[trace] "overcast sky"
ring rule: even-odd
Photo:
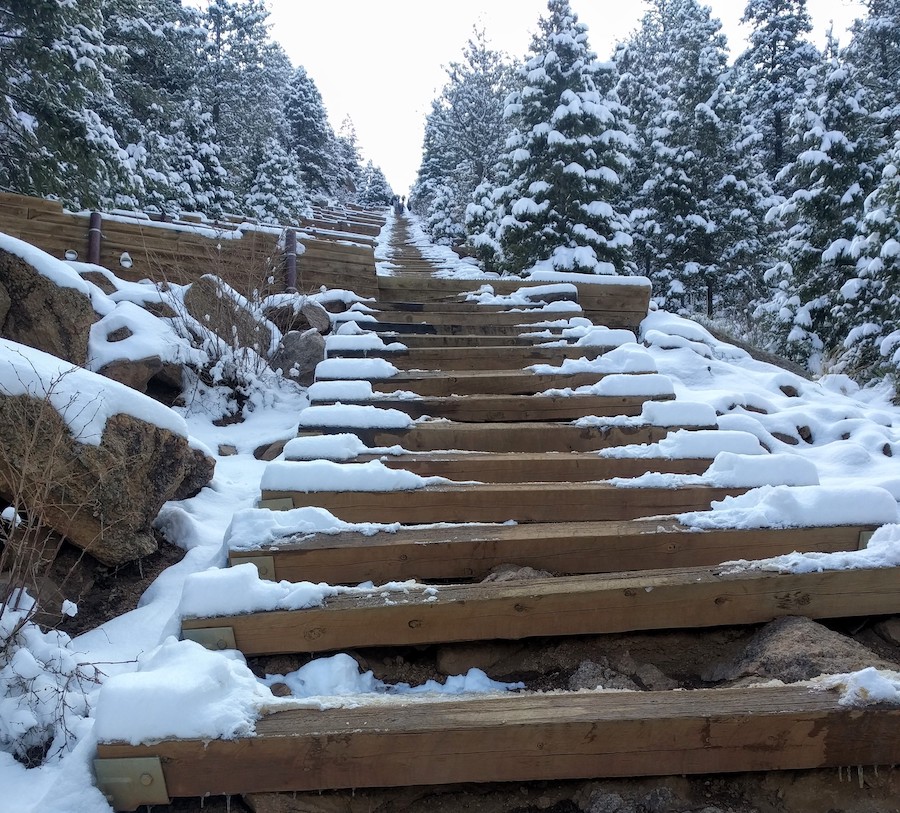
[[[338,129],[346,114],[353,118],[363,156],[381,166],[397,194],[407,193],[419,168],[425,115],[445,82],[444,65],[459,58],[474,24],[485,29],[494,47],[520,57],[526,52],[539,17],[546,11],[546,0],[328,0],[319,3],[306,0],[269,0],[273,37],[283,45],[295,66],[303,64],[320,89],[333,126]],[[645,7],[639,0],[572,0],[573,10],[588,27],[590,44],[602,59],[609,58],[614,44],[636,27]],[[806,0],[815,26],[813,41],[820,45],[831,20],[842,44],[847,41],[846,28],[863,11],[857,0]],[[747,31],[739,22],[746,0],[707,0],[715,15],[720,19],[734,54],[743,49]]]

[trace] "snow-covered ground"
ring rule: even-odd
[[[155,523],[168,540],[186,550],[183,560],[163,573],[146,593],[137,609],[75,639],[27,625],[9,662],[0,662],[0,784],[3,810],[48,813],[97,813],[110,809],[93,782],[91,764],[97,740],[147,741],[170,736],[211,738],[250,735],[261,710],[302,705],[314,708],[431,693],[505,692],[520,687],[492,681],[478,670],[422,687],[384,684],[343,653],[316,660],[292,674],[256,679],[238,652],[211,652],[178,636],[182,616],[312,606],[339,592],[375,590],[389,601],[410,593],[427,602],[437,589],[409,582],[352,587],[264,582],[251,564],[225,569],[227,547],[271,546],[296,533],[391,530],[400,526],[350,525],[315,507],[277,513],[255,507],[261,488],[382,490],[426,487],[430,480],[373,463],[335,463],[370,451],[351,435],[339,434],[289,442],[281,459],[270,464],[252,456],[261,443],[292,438],[301,426],[408,427],[412,422],[404,413],[372,406],[309,406],[308,393],[294,386],[272,390],[254,402],[242,422],[218,427],[204,410],[151,408],[150,418],[188,435],[212,451],[232,446],[238,454],[217,455],[215,479],[194,498],[166,504]],[[717,340],[696,323],[656,310],[642,323],[640,336],[599,331],[615,348],[592,362],[585,359],[538,372],[594,371],[612,374],[596,392],[620,392],[628,373],[641,372],[650,391],[675,394],[674,401],[648,404],[642,416],[624,422],[699,427],[697,432],[680,432],[655,445],[618,448],[602,454],[647,457],[716,457],[704,481],[753,486],[746,495],[717,502],[710,511],[682,515],[681,521],[695,527],[775,527],[867,523],[881,525],[865,551],[837,554],[794,554],[769,561],[729,563],[732,568],[803,571],[832,568],[900,566],[900,468],[900,413],[887,386],[860,389],[848,377],[832,376],[813,382],[751,358],[746,352]],[[368,394],[367,386],[348,382],[397,373],[393,365],[381,359],[327,360],[320,377],[344,383],[347,392]],[[877,699],[899,701],[900,675],[867,673],[828,679],[846,689],[847,702]],[[55,736],[48,760],[40,767],[27,770],[8,753],[10,741],[41,740],[47,730]],[[356,319],[329,340],[329,350],[381,346]],[[18,379],[9,362],[20,351],[4,342],[0,383],[10,386]],[[442,249],[421,245],[448,269],[475,276],[473,266],[443,256]],[[653,474],[619,485],[678,484],[685,476]],[[292,698],[275,699],[267,686],[282,681],[294,691]],[[88,391],[93,381],[72,377],[78,391]],[[623,421],[586,417],[581,426]],[[117,300],[103,300],[106,318],[117,309]],[[9,610],[0,621],[9,630],[17,615]],[[140,410],[123,393],[120,408]],[[390,262],[382,244],[383,274]],[[573,340],[592,334],[584,325]]]

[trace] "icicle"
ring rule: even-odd
[[[226,795],[226,813],[231,813],[231,795]]]
[[[864,786],[864,769],[861,765],[857,767],[858,786],[861,790]]]

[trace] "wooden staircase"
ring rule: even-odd
[[[406,344],[408,350],[376,353],[401,370],[397,375],[371,380],[374,398],[355,402],[400,411],[411,418],[405,429],[301,424],[301,436],[352,432],[369,447],[403,446],[402,455],[369,454],[343,466],[379,460],[387,467],[454,481],[405,491],[263,490],[261,508],[323,507],[347,522],[401,522],[399,532],[318,534],[260,550],[231,552],[230,565],[254,564],[264,579],[349,584],[418,579],[402,599],[387,601],[378,589],[337,596],[311,609],[183,619],[183,634],[212,648],[237,648],[248,656],[513,639],[757,624],[790,614],[824,619],[900,612],[897,574],[889,569],[797,574],[721,571],[720,562],[807,550],[853,550],[865,544],[868,527],[696,531],[665,515],[700,509],[744,489],[703,486],[621,488],[606,481],[656,472],[700,475],[711,460],[599,456],[597,451],[627,444],[657,442],[678,428],[642,419],[645,401],[672,399],[671,393],[549,395],[546,390],[598,386],[605,373],[544,374],[526,367],[602,355],[610,346],[543,346],[534,335],[536,324],[579,316],[606,327],[636,331],[647,312],[650,289],[642,282],[576,283],[578,308],[549,313],[530,305],[516,311],[464,301],[463,295],[489,281],[496,295],[509,295],[530,282],[447,278],[409,239],[404,218],[393,231],[390,275],[379,275],[375,315],[379,336]],[[167,797],[373,787],[797,769],[900,762],[900,708],[874,705],[863,712],[840,705],[835,695],[795,685],[764,688],[614,693],[559,692],[457,700],[383,699],[371,706],[275,711],[258,721],[255,736],[226,741],[175,740],[146,745],[100,743],[97,764],[114,775],[118,760],[142,759],[159,766]],[[480,581],[500,565],[511,563],[557,574],[526,581]],[[150,802],[137,786],[120,795],[112,782],[102,785],[121,810]],[[572,423],[586,414],[609,419],[589,425]],[[639,393],[643,374],[631,376]]]

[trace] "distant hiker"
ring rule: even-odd
[[[405,196],[401,196],[401,211],[405,209],[406,203],[406,198]]]
[[[401,198],[395,195],[393,198],[394,211],[396,215],[402,215],[403,211],[403,203],[401,202]]]

